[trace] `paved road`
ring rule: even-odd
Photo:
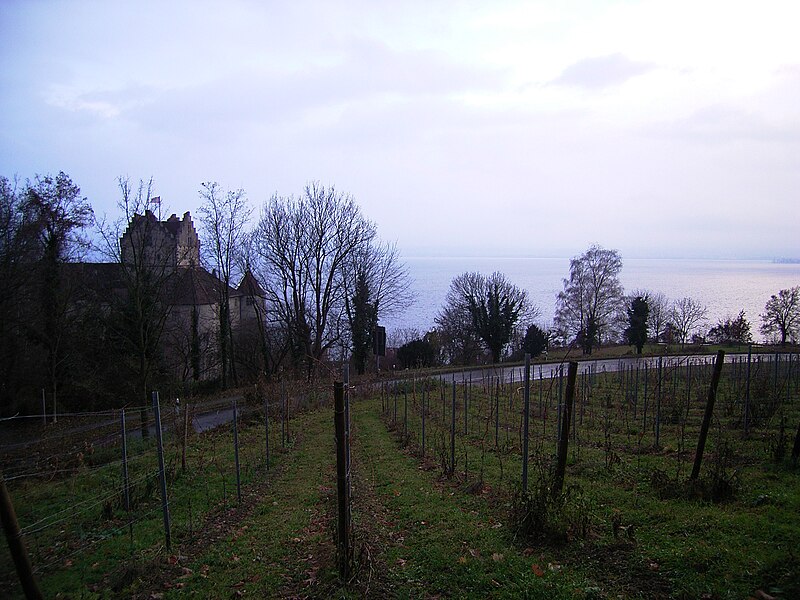
[[[466,369],[442,374],[422,376],[411,371],[398,372],[392,381],[403,381],[415,378],[441,379],[459,384],[468,383],[477,384],[483,382],[486,377],[500,378],[504,382],[522,382],[524,367],[518,365],[509,367],[504,366]],[[241,397],[232,397],[207,404],[217,408],[197,406],[192,421],[194,431],[201,432],[232,422],[233,415],[232,402]],[[658,365],[659,357],[627,357],[611,359],[578,359],[579,374],[613,372],[636,366],[652,368]],[[0,449],[4,452],[18,450],[35,443],[38,436],[34,434],[22,441],[13,431],[13,420],[7,420],[0,429]],[[681,355],[662,357],[664,368],[688,365],[713,364],[716,355]],[[531,364],[531,379],[556,377],[561,369],[567,370],[567,362],[536,362]],[[67,429],[63,435],[73,434],[81,431],[113,426],[119,422],[118,417],[106,419],[101,417],[99,422]],[[165,430],[171,428],[172,416],[169,412],[173,408],[165,401],[162,405],[162,424]],[[128,436],[141,437],[141,430],[138,426],[138,415],[131,414],[128,427]],[[725,363],[747,360],[747,353],[732,353],[725,356]],[[774,357],[772,353],[752,353],[752,361],[764,360]],[[151,424],[149,433],[154,437],[155,429]],[[111,433],[108,437],[110,442],[118,433]],[[781,354],[782,360],[791,355]]]
[[[679,356],[649,357],[631,357],[608,359],[578,359],[578,374],[584,374],[590,371],[594,373],[617,372],[635,366],[652,368],[658,366],[659,360],[663,360],[663,367],[668,368],[676,366],[697,365],[703,364],[710,365],[715,361],[716,355],[681,355]],[[517,365],[510,367],[498,367],[474,368],[438,375],[432,375],[427,378],[443,379],[461,384],[466,382],[479,383],[487,377],[500,378],[502,382],[523,381],[524,366]],[[557,375],[562,368],[566,374],[568,361],[561,362],[531,363],[531,379],[548,378]],[[725,363],[729,364],[738,361],[746,360],[747,353],[734,353],[725,355]],[[774,354],[753,353],[752,361],[765,360],[774,356]],[[396,378],[400,380],[406,380],[415,376],[409,372],[408,376]],[[782,355],[782,360],[786,360],[786,355]]]

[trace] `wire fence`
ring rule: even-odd
[[[329,381],[310,385],[292,383],[291,392],[283,382],[261,383],[237,397],[196,404],[160,398],[156,405],[71,415],[55,424],[27,419],[3,423],[2,462],[3,477],[14,503],[21,537],[27,548],[36,577],[49,579],[54,590],[69,577],[87,581],[97,576],[88,571],[107,572],[127,560],[167,549],[176,554],[183,545],[196,543],[217,511],[238,505],[251,485],[270,484],[271,473],[280,465],[298,437],[293,422],[298,413],[332,402]],[[11,554],[5,545],[0,557],[0,596],[7,595],[17,584]],[[161,414],[161,436],[156,435],[156,414]],[[163,457],[163,470],[159,467],[159,449]],[[164,498],[161,492],[161,480],[167,492]]]
[[[508,481],[520,479],[525,443],[530,442],[530,459],[554,456],[560,440],[566,399],[566,364],[532,365],[530,371],[528,429],[525,429],[523,370],[518,367],[468,372],[381,384],[380,393],[382,413],[388,428],[395,432],[402,443],[439,468],[445,476],[481,480],[489,462]],[[678,476],[684,471],[694,449],[708,395],[714,356],[625,359],[618,361],[583,361],[579,367],[569,433],[572,458],[579,458],[582,452],[601,450],[608,467],[618,461],[623,451],[640,455],[655,454],[671,456]],[[800,355],[792,353],[733,356],[725,363],[714,412],[714,425],[720,436],[737,434],[751,445],[760,443],[763,456],[781,457],[794,437],[794,428],[800,428]]]

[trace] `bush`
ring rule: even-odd
[[[418,339],[409,342],[400,347],[397,352],[397,356],[403,368],[412,368],[429,367],[434,365],[435,357],[435,350],[433,346],[429,341],[422,339]]]

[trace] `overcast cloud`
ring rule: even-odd
[[[297,194],[308,180],[321,180],[353,195],[386,239],[396,240],[405,255],[481,255],[574,256],[594,242],[619,249],[624,257],[800,257],[800,49],[796,31],[800,10],[796,2],[410,2],[386,3],[356,2],[5,2],[0,10],[0,175],[25,177],[67,171],[100,213],[115,211],[117,177],[154,178],[156,192],[175,213],[197,209],[200,183],[213,179],[228,188],[244,188],[257,208],[272,194]]]

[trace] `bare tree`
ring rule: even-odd
[[[452,344],[454,357],[461,353],[461,360],[470,360],[476,353],[469,354],[479,339],[491,353],[493,362],[499,362],[503,352],[518,329],[523,330],[538,314],[538,309],[531,305],[526,291],[509,282],[502,273],[496,272],[489,276],[478,273],[463,273],[452,280],[445,303],[436,320],[443,338]]]
[[[673,301],[670,312],[670,322],[678,336],[682,345],[685,344],[691,333],[706,321],[707,308],[694,299],[687,297]]]
[[[558,294],[555,320],[555,324],[564,337],[573,337],[581,346],[585,354],[591,354],[593,347],[612,334],[617,323],[623,298],[623,289],[618,277],[622,267],[622,260],[617,251],[605,249],[597,245],[592,245],[584,254],[571,260],[569,278],[563,280],[564,290]]]
[[[222,284],[218,286],[219,298],[219,353],[221,365],[221,383],[224,390],[227,386],[229,374],[235,385],[236,381],[235,363],[232,359],[233,355],[233,336],[230,309],[230,297],[231,283],[234,277],[244,275],[236,270],[240,263],[237,258],[245,242],[247,223],[252,213],[242,189],[224,192],[216,182],[204,182],[199,193],[204,202],[200,207],[203,259],[216,273]]]
[[[120,177],[118,181],[121,196],[118,205],[121,217],[109,224],[105,220],[96,222],[100,240],[99,251],[118,265],[120,281],[125,293],[115,298],[109,322],[109,332],[120,351],[120,356],[127,359],[120,365],[131,373],[132,401],[146,405],[153,378],[161,362],[161,344],[163,332],[172,308],[171,279],[178,264],[184,261],[185,250],[175,248],[163,233],[160,221],[150,210],[155,204],[152,195],[152,179],[146,182],[141,181],[134,187],[128,179]],[[147,411],[142,407],[142,435],[147,436]]]
[[[256,232],[256,249],[269,274],[267,289],[269,300],[275,304],[293,342],[292,347],[295,358],[306,362],[307,378],[312,379],[320,360],[339,339],[346,328],[344,305],[345,287],[342,280],[342,266],[351,254],[371,243],[375,237],[375,226],[363,216],[352,198],[317,183],[310,183],[299,197],[274,196],[265,204]]]
[[[648,331],[653,342],[660,342],[669,321],[670,313],[670,303],[665,294],[661,292],[641,291],[635,291],[632,295],[637,296],[647,297],[649,310],[648,317]]]
[[[800,331],[800,285],[786,289],[780,290],[777,295],[772,295],[765,305],[764,313],[761,314],[761,332],[766,336],[778,335],[782,346],[786,344],[787,339],[796,340]]]
[[[262,285],[263,297],[259,297],[254,309],[256,318],[257,338],[256,342],[261,358],[261,369],[267,378],[275,374],[291,348],[291,342],[289,338],[287,324],[284,318],[285,311],[273,302],[265,301],[271,292],[264,290]],[[246,273],[252,273],[257,280],[268,286],[270,282],[270,273],[269,266],[260,261],[257,247],[259,231],[258,227],[246,235],[240,257],[240,269]],[[244,335],[246,344],[252,342],[251,336]],[[273,289],[272,298],[276,297]]]
[[[348,340],[356,370],[359,374],[365,373],[366,359],[370,353],[372,337],[380,319],[400,313],[408,307],[414,299],[410,289],[410,278],[405,267],[401,262],[396,244],[374,241],[354,251],[342,265],[342,280],[344,287],[345,311],[349,325]]]

